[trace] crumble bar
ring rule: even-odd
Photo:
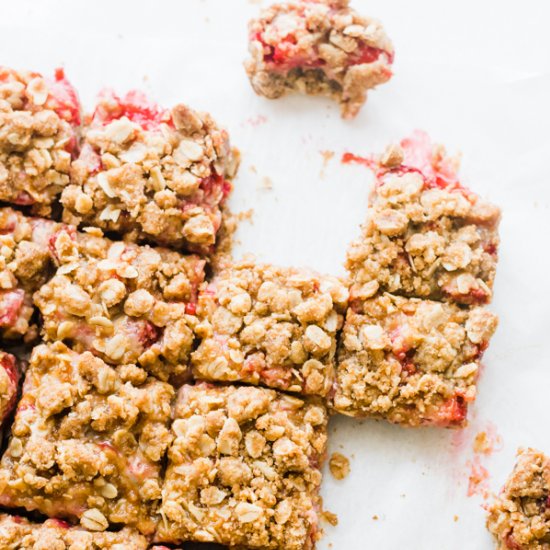
[[[233,547],[298,550],[313,548],[318,537],[318,515],[320,511],[320,499],[318,492],[321,481],[320,467],[325,455],[327,414],[323,405],[271,390],[248,386],[216,386],[203,383],[195,386],[186,385],[179,390],[172,429],[175,439],[168,453],[169,463],[162,491],[161,519],[156,535],[158,541],[178,541],[215,542]]]
[[[360,15],[348,6],[348,0],[322,0],[312,1],[299,0],[271,5],[263,11],[259,18],[249,22],[249,50],[252,58],[245,62],[245,68],[256,93],[272,100],[292,91],[328,96],[339,101],[343,118],[354,118],[366,100],[367,90],[388,81],[392,77],[391,67],[394,55],[392,44],[378,21]]]
[[[377,185],[372,198],[367,221],[363,228],[361,237],[354,241],[348,250],[346,267],[351,272],[352,284],[350,292],[352,300],[369,298],[380,290],[408,296],[453,301],[464,304],[482,304],[491,301],[497,258],[500,210],[463,187],[458,180],[456,161],[446,155],[442,146],[433,146],[425,133],[417,132],[410,138],[403,140],[400,147],[390,147],[378,162],[361,159],[374,166],[377,173]]]
[[[196,302],[199,285],[203,282],[205,261],[194,254],[186,256],[170,250],[110,240],[101,236],[101,232],[96,229],[86,235],[67,228],[59,231],[50,241],[53,253],[59,266],[55,276],[35,294],[35,302],[43,316],[43,336],[48,341],[62,340],[77,352],[90,351],[112,365],[137,363],[162,380],[178,381],[189,375],[189,357],[193,347]]]
[[[487,526],[498,542],[498,550],[548,550],[550,546],[550,459],[540,452],[533,449],[519,449],[518,460],[511,475],[506,482],[500,494],[488,509]]]
[[[20,373],[16,358],[10,354],[0,350],[0,429],[2,428],[2,424],[6,417],[10,414],[14,407],[16,402]]]
[[[5,339],[15,339],[23,337],[29,342],[37,336],[38,329],[32,322],[33,310],[32,296],[53,272],[53,264],[49,249],[49,240],[61,226],[55,222],[40,218],[28,217],[11,208],[0,208],[0,336]]]
[[[80,123],[80,107],[76,91],[66,79],[62,69],[57,69],[54,78],[46,78],[35,72],[20,72],[0,66],[0,200],[20,205],[32,205],[34,213],[41,215],[50,215],[52,203],[68,184],[72,156],[77,153],[77,130]]]
[[[460,426],[465,425],[468,405],[476,398],[476,386],[480,365],[480,358],[497,326],[497,317],[482,307],[463,309],[453,304],[401,297],[386,293],[349,308],[343,330],[338,355],[337,383],[332,403],[337,412],[350,416],[367,416],[383,418],[391,422],[413,426],[429,424],[441,426]]]
[[[202,341],[192,356],[193,373],[198,378],[213,381],[236,381],[266,386],[282,390],[325,396],[332,387],[334,380],[336,337],[342,325],[349,295],[346,286],[335,277],[319,275],[311,271],[294,268],[281,268],[245,260],[222,271],[200,294],[197,314],[200,319],[195,331]]]
[[[94,531],[104,531],[113,524],[134,527],[144,534],[151,534],[155,526],[155,513],[161,497],[160,472],[165,452],[173,439],[168,428],[174,391],[170,385],[149,377],[145,371],[133,365],[125,365],[113,368],[88,352],[81,354],[73,352],[61,343],[35,347],[31,357],[8,446],[0,464],[0,505],[38,511],[48,516],[79,520],[83,528]]]
[[[77,527],[73,527],[64,521],[57,519],[48,519],[42,523],[33,523],[23,517],[0,514],[0,548],[7,550],[147,550],[148,546],[146,538],[133,530],[126,527],[117,532],[93,532]]]
[[[162,109],[149,101],[140,92],[130,92],[123,98],[107,91],[100,99],[89,125],[85,128],[81,154],[73,163],[71,172],[72,182],[64,191],[61,200],[64,206],[63,221],[76,225],[84,223],[126,235],[132,239],[204,253],[212,252],[222,220],[222,207],[231,189],[230,181],[237,171],[238,154],[231,150],[227,131],[219,129],[209,114],[195,112],[181,103],[170,110]]]

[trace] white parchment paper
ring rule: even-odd
[[[330,452],[339,451],[351,459],[351,475],[337,482],[327,473],[323,489],[325,506],[339,516],[339,526],[327,528],[320,549],[484,550],[494,547],[484,527],[483,495],[467,496],[472,461],[488,471],[488,490],[497,490],[511,469],[517,446],[535,446],[550,453],[549,405],[550,379],[550,303],[548,280],[550,273],[550,106],[550,3],[544,0],[463,0],[454,3],[437,0],[352,0],[356,8],[383,21],[396,46],[395,78],[374,93],[356,121],[342,122],[336,105],[324,100],[294,97],[272,102],[253,95],[241,65],[246,52],[246,23],[263,2],[242,0],[95,0],[87,3],[72,0],[0,1],[0,64],[48,72],[62,64],[89,109],[98,90],[108,84],[120,92],[140,87],[166,106],[182,101],[209,112],[230,130],[233,142],[242,150],[243,162],[231,202],[234,211],[254,209],[252,224],[242,223],[237,253],[254,252],[263,260],[286,265],[307,265],[326,272],[341,273],[346,247],[364,217],[372,177],[363,167],[340,165],[341,152],[370,153],[420,127],[454,152],[463,152],[463,182],[503,207],[501,256],[492,309],[500,315],[501,325],[484,359],[485,367],[469,428],[459,433],[435,429],[408,430],[378,422],[334,418],[330,426]],[[472,452],[473,437],[482,430],[503,440],[489,456]]]

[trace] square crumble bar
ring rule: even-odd
[[[23,517],[0,514],[0,548],[7,550],[147,550],[148,546],[147,539],[135,531],[126,527],[116,532],[93,532],[77,527],[73,527],[60,519],[48,519],[41,523],[33,523]]]
[[[170,110],[160,108],[138,92],[131,92],[121,98],[110,92],[104,92],[89,123],[85,128],[80,157],[72,164],[71,185],[64,190],[61,200],[64,206],[63,218],[66,223],[93,225],[105,230],[127,235],[132,239],[203,253],[211,252],[216,241],[216,236],[222,222],[222,207],[231,189],[230,181],[236,173],[239,155],[230,148],[227,131],[219,129],[209,114],[196,112],[181,104]]]
[[[337,381],[332,403],[336,411],[349,416],[384,418],[390,422],[414,426],[429,424],[441,426],[462,426],[466,420],[468,404],[475,399],[480,359],[497,325],[497,317],[481,307],[464,309],[452,304],[400,297],[385,293],[362,303],[361,307],[356,304],[348,310],[338,353]]]
[[[215,542],[234,547],[299,550],[313,548],[318,535],[318,514],[320,510],[319,488],[321,481],[320,467],[325,455],[327,416],[324,406],[271,390],[256,387],[214,386],[205,383],[194,386],[183,386],[179,391],[172,430],[175,439],[169,451],[169,463],[163,488],[162,517],[156,537],[160,541],[178,541]]]
[[[55,222],[41,218],[27,217],[12,208],[0,208],[0,336],[6,340],[25,338],[26,341],[32,341],[37,335],[39,329],[31,322],[34,311],[32,300],[33,293],[53,274],[54,266],[49,248],[49,240],[62,226]]]
[[[334,380],[336,337],[342,325],[348,298],[347,287],[336,277],[322,276],[305,269],[276,267],[245,260],[221,272],[200,295],[197,313],[199,320],[196,330],[201,342],[192,356],[193,373],[198,378],[213,381],[250,383],[292,392],[324,396],[331,390]]]
[[[490,302],[496,268],[499,239],[498,234],[500,210],[465,188],[458,181],[456,161],[447,156],[442,146],[434,146],[424,132],[419,132],[401,142],[401,147],[390,147],[379,160],[358,159],[374,168],[377,174],[377,184],[371,200],[367,221],[360,237],[353,242],[348,251],[346,266],[351,273],[352,285],[350,292],[352,300],[370,298],[379,290],[415,297],[454,301],[463,304],[481,304]]]
[[[35,214],[50,215],[53,203],[68,184],[72,156],[77,154],[77,133],[80,122],[80,106],[76,92],[66,79],[62,69],[56,70],[54,78],[46,78],[35,72],[20,72],[0,66],[0,201],[21,205],[31,205]]]
[[[8,446],[0,464],[0,505],[10,507],[22,507],[30,511],[37,510],[45,515],[80,520],[82,527],[95,531],[103,531],[113,524],[133,526],[146,535],[154,531],[156,510],[161,494],[160,470],[163,458],[173,438],[168,428],[174,391],[171,386],[147,376],[146,372],[133,365],[121,366],[115,369],[90,353],[76,354],[60,343],[36,347],[31,357]]]
[[[244,64],[253,88],[260,95],[273,99],[292,91],[298,91],[313,95],[323,95],[336,99],[340,104],[343,118],[353,118],[366,100],[367,90],[387,81],[392,77],[391,66],[394,54],[392,45],[378,21],[360,15],[348,6],[348,0],[320,1],[297,1],[275,4],[263,10],[259,18],[249,22],[249,50],[252,57]]]
[[[43,336],[48,341],[62,340],[77,352],[91,351],[113,365],[137,363],[164,381],[169,379],[175,383],[189,374],[189,357],[193,346],[196,302],[199,287],[204,279],[204,260],[194,255],[183,255],[170,250],[105,239],[97,229],[88,234],[75,232],[73,228],[65,227],[51,238],[51,247],[59,267],[54,277],[35,294],[35,302],[43,316]]]
[[[487,527],[497,540],[499,550],[547,550],[550,546],[550,459],[541,452],[534,449],[519,449],[518,459],[513,471],[497,498],[488,508]]]

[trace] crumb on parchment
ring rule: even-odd
[[[350,463],[348,458],[340,453],[336,452],[331,455],[329,462],[329,468],[332,475],[336,480],[341,480],[348,476],[350,472]]]

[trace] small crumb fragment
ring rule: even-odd
[[[332,526],[337,526],[338,524],[338,516],[334,513],[327,510],[324,510],[321,516],[323,520],[324,521]]]
[[[323,159],[323,161],[322,168],[320,173],[320,177],[323,178],[325,174],[325,170],[328,164],[335,154],[334,151],[326,150],[323,150],[319,151]]]
[[[264,176],[262,179],[260,189],[264,190],[269,191],[273,189],[273,183],[270,177]]]
[[[379,519],[378,515],[373,515],[372,518],[375,522],[376,521]]]
[[[350,466],[349,459],[340,453],[335,452],[331,456],[329,462],[329,468],[331,473],[335,479],[340,480],[344,479],[350,472]]]
[[[455,521],[453,522],[458,522],[459,518],[459,517],[458,515],[454,515],[453,520]]]

